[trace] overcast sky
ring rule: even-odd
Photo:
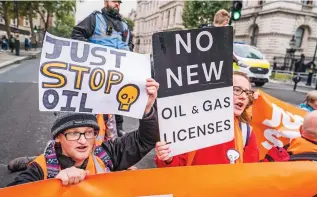
[[[125,16],[129,16],[128,15],[132,9],[136,10],[137,5],[137,1],[135,0],[123,0],[121,6],[121,14]]]

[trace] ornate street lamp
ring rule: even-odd
[[[293,66],[294,54],[296,50],[295,47],[296,42],[295,37],[293,34],[291,41],[290,39],[289,44],[289,49],[287,49],[288,54],[289,53],[290,63],[290,67],[289,68],[291,72],[293,70]],[[286,66],[285,63],[284,66]]]

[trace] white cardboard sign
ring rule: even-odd
[[[39,107],[40,111],[50,111],[81,112],[99,114],[118,114],[138,118],[142,118],[148,98],[146,91],[146,79],[151,77],[150,56],[116,49],[86,42],[62,38],[46,33],[44,40],[41,56],[39,75]]]
[[[208,147],[232,141],[234,137],[233,99],[232,76],[233,69],[232,62],[232,27],[224,27],[222,28],[208,28],[191,30],[168,32],[161,32],[153,35],[153,53],[156,81],[160,82],[160,88],[158,92],[157,106],[160,131],[160,139],[170,144],[171,150],[170,156],[173,156]]]

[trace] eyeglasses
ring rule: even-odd
[[[86,139],[93,139],[97,137],[98,133],[98,131],[92,130],[90,130],[90,131],[82,133],[78,132],[75,132],[63,133],[64,137],[65,135],[66,140],[71,141],[76,141],[80,139],[83,134]]]
[[[239,96],[244,92],[245,92],[247,96],[253,96],[254,92],[255,91],[249,90],[243,90],[241,87],[237,86],[233,86],[233,94],[237,96]]]

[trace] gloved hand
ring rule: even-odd
[[[287,151],[283,148],[279,147],[272,147],[268,152],[265,157],[262,161],[263,162],[285,162],[289,161],[290,157],[290,156]]]

